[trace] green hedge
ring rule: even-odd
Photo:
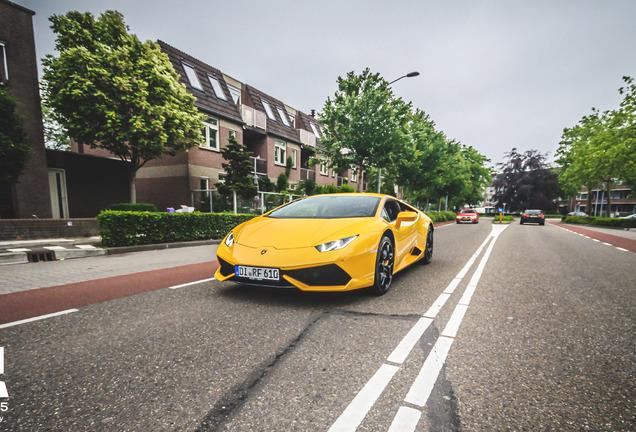
[[[605,218],[601,217],[583,216],[569,216],[562,219],[565,223],[578,224],[585,224],[599,226],[615,227],[626,228],[636,228],[636,219]]]
[[[455,221],[457,215],[453,212],[443,211],[439,212],[433,211],[431,212],[427,212],[426,214],[432,219],[434,223],[448,221]]]
[[[138,211],[157,212],[157,208],[154,204],[140,203],[117,203],[111,205],[107,208],[108,210],[125,211]]]
[[[125,246],[209,239],[221,239],[233,228],[243,222],[252,219],[256,215],[246,214],[218,213],[164,213],[112,211],[108,210],[101,213],[97,217],[101,239],[104,247]]]

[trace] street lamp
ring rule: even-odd
[[[388,85],[390,85],[403,78],[407,78],[419,76],[421,74],[417,71],[413,71],[394,80],[388,83]],[[381,191],[381,168],[378,168],[378,184],[377,193],[379,194]]]

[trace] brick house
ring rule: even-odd
[[[49,186],[49,173],[47,169],[37,71],[37,65],[32,18],[35,12],[6,0],[0,0],[0,84],[8,89],[9,94],[16,100],[16,111],[24,120],[24,125],[32,151],[31,157],[17,184],[0,191],[0,215],[4,218],[31,218],[34,214],[41,218],[51,218],[52,210]]]

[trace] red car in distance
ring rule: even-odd
[[[461,210],[461,211],[457,213],[456,221],[459,225],[459,223],[473,223],[477,224],[479,220],[479,216],[476,210],[470,208],[466,208]]]

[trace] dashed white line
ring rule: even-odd
[[[332,426],[328,432],[351,432],[355,431],[377,399],[399,369],[400,367],[384,364],[367,383]]]
[[[422,414],[420,410],[415,409],[407,407],[400,407],[397,414],[394,419],[388,431],[389,432],[413,432],[416,428]]]
[[[45,315],[40,316],[13,322],[0,325],[0,329],[6,328],[27,323],[42,320],[53,317],[67,314],[75,312],[78,312],[78,309],[70,309],[68,310],[62,311]]]
[[[214,278],[206,278],[208,279],[204,279],[192,282],[182,284],[174,286],[169,287],[169,289],[177,289],[193,285],[211,281],[216,279]]]
[[[419,340],[423,334],[433,321],[433,319],[427,318],[421,318],[411,329],[398,345],[392,353],[387,359],[387,361],[397,364],[402,364],[415,345]]]
[[[445,361],[451,346],[453,342],[453,338],[444,337],[440,336],[434,346],[431,352],[428,356],[419,374],[415,380],[405,399],[406,402],[420,407],[424,407],[437,380],[439,374]]]

